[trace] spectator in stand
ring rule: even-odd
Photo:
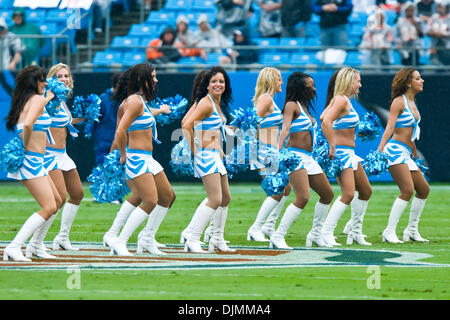
[[[390,63],[389,58],[389,53],[388,48],[390,48],[392,44],[395,40],[391,27],[387,25],[384,10],[377,8],[375,12],[368,18],[361,46],[363,48],[370,49],[370,60],[371,64],[380,65],[387,65]]]
[[[195,36],[195,34],[190,30],[189,29],[189,21],[186,16],[182,15],[179,15],[176,20],[176,29],[177,33],[175,41],[181,43],[183,46],[188,47],[194,46],[197,44],[198,40]]]
[[[230,38],[232,37],[235,28],[239,28],[244,31],[245,34],[249,34],[249,28],[248,21],[249,13],[252,2],[252,0],[213,0],[218,8],[216,16],[216,22],[218,29],[225,37]]]
[[[261,9],[260,16],[259,25],[258,29],[262,37],[275,37],[279,38],[282,33],[281,16],[281,12],[282,0],[258,0]]]
[[[40,35],[41,33],[40,28],[36,25],[32,23],[26,22],[24,12],[20,9],[16,9],[13,14],[12,17],[14,24],[9,27],[9,31],[15,34],[19,35]],[[36,64],[36,60],[40,49],[44,44],[44,38],[21,38],[21,41],[25,48],[25,49],[22,53],[22,64],[24,67],[32,64]]]
[[[203,54],[201,49],[197,48],[183,48],[183,45],[179,42],[175,42],[176,36],[176,30],[169,26],[162,31],[159,39],[155,39],[150,42],[147,48],[146,53],[146,57],[148,62],[156,64],[164,64],[172,62],[175,63],[182,57],[189,56],[202,56]]]
[[[211,28],[208,18],[206,14],[203,14],[198,17],[197,22],[199,29],[196,31],[195,35],[198,40],[197,47],[204,49],[204,51],[208,53],[212,52],[219,53],[224,53],[224,49],[225,50],[233,45],[232,41],[226,38],[217,28],[215,29]]]
[[[107,14],[108,8],[112,1],[113,0],[94,0],[93,3],[93,25],[94,31],[95,33],[99,33],[103,32],[103,21],[105,18]]]
[[[2,48],[0,60],[0,70],[6,69],[11,71],[16,70],[16,68],[21,61],[22,57],[22,53],[25,51],[25,47],[21,41],[14,33],[8,31],[8,27],[3,17],[0,17],[0,48]]]
[[[347,31],[348,18],[352,11],[353,5],[351,0],[314,0],[312,4],[314,12],[320,16],[320,22],[319,24],[321,29],[320,40],[322,46],[346,46],[348,41],[348,29]]]
[[[433,0],[420,0],[416,5],[417,14],[421,20],[425,23],[426,23],[431,16],[435,13],[437,12],[437,3]]]
[[[104,162],[104,158],[110,151],[116,129],[117,115],[119,104],[113,100],[113,95],[117,88],[117,84],[121,73],[115,73],[112,77],[112,87],[107,89],[105,92],[100,95],[101,102],[100,109],[100,115],[99,122],[94,123],[94,149],[96,161],[96,165],[100,165]]]
[[[449,4],[445,4],[439,3],[437,6],[437,13],[433,14],[428,21],[427,30],[427,34],[432,38],[431,47],[431,53],[432,57],[431,60],[433,64],[439,64],[450,65],[450,27]],[[445,50],[437,50],[434,48],[441,48]]]
[[[221,64],[235,63],[238,64],[251,64],[257,62],[258,58],[258,52],[253,49],[231,49],[231,48],[227,50],[227,55],[221,60]],[[233,46],[248,46],[255,45],[249,38],[245,36],[243,32],[239,29],[235,29],[233,33]]]
[[[420,21],[415,15],[415,8],[414,3],[410,2],[403,5],[401,12],[401,16],[399,17],[395,26],[395,32],[397,40],[397,45],[400,47],[399,51],[401,59],[403,65],[417,65],[419,61],[419,51],[418,46],[420,45],[419,38],[423,35],[421,26]]]
[[[312,0],[282,0],[282,5],[280,10],[281,14],[281,22],[283,30],[282,33],[282,37],[292,37],[292,38],[305,36],[306,23],[311,19],[312,10],[311,5]],[[299,26],[300,22],[304,22]]]

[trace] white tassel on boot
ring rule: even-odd
[[[47,253],[45,248],[44,241],[49,229],[58,214],[56,213],[49,218],[40,228],[35,231],[26,248],[26,257],[31,259],[33,255],[39,258],[48,259],[55,259],[56,257]]]
[[[113,240],[110,244],[111,250],[110,255],[116,254],[119,256],[133,256],[127,249],[126,244],[128,240],[134,232],[142,223],[148,216],[147,212],[140,208],[141,207],[136,207],[130,215],[119,236]]]
[[[365,200],[355,199],[352,202],[352,208],[351,212],[352,216],[351,215],[352,226],[350,231],[348,235],[346,244],[351,245],[354,241],[359,244],[368,246],[373,245],[365,240],[362,231],[362,226],[365,213],[367,209],[368,203],[369,202]]]
[[[261,228],[261,230],[265,236],[270,237],[275,230],[275,228],[276,222],[286,202],[287,198],[286,196],[283,196],[280,200],[278,204],[270,213],[266,221]]]
[[[412,201],[410,211],[409,222],[403,233],[403,239],[405,242],[411,240],[419,242],[429,242],[429,240],[422,238],[418,230],[418,224],[425,205],[427,199],[422,199],[415,197]]]
[[[348,206],[348,205],[340,201],[341,197],[339,196],[333,204],[325,221],[322,230],[322,238],[328,246],[338,246],[342,245],[335,241],[334,235],[334,231],[340,218]]]
[[[283,216],[277,229],[270,238],[270,243],[269,248],[288,249],[293,249],[287,245],[284,238],[288,230],[292,224],[298,216],[303,210],[299,208],[292,203],[287,207]]]
[[[212,216],[216,210],[211,208],[206,205],[206,203],[202,202],[197,209],[192,219],[191,224],[191,231],[185,244],[184,250],[185,252],[204,253],[208,253],[202,250],[201,245],[200,239],[201,235],[206,227]]]
[[[29,262],[32,260],[24,257],[21,248],[22,246],[29,237],[38,229],[44,224],[46,220],[37,213],[33,213],[26,221],[22,227],[19,231],[14,239],[3,251],[3,260],[7,262],[10,258],[15,261]]]
[[[388,225],[382,234],[382,238],[383,242],[398,243],[403,243],[403,241],[399,240],[396,234],[396,228],[400,218],[403,212],[408,204],[408,201],[405,201],[397,197],[391,209],[388,221]]]
[[[250,241],[267,242],[270,241],[266,239],[261,229],[268,216],[275,208],[279,204],[280,203],[271,197],[267,197],[261,206],[255,221],[248,231],[247,240]]]
[[[187,240],[188,239],[190,234],[192,231],[192,224],[193,218],[191,218],[191,220],[188,225],[182,232],[180,238],[180,244],[184,244]],[[200,203],[199,207],[206,204],[208,201],[208,199],[206,198]],[[203,244],[202,241],[201,244]]]
[[[312,229],[308,234],[306,238],[306,247],[311,247],[313,243],[319,247],[331,247],[324,242],[322,238],[322,231],[323,223],[327,216],[329,208],[330,208],[330,204],[323,204],[318,201],[315,206],[313,222]]]
[[[138,254],[142,254],[144,249],[148,251],[150,254],[159,255],[166,255],[166,253],[159,250],[156,242],[155,237],[160,225],[161,224],[169,209],[169,208],[164,207],[157,205],[148,217],[148,221],[146,225],[138,237],[137,252]]]
[[[215,248],[222,252],[235,252],[235,250],[228,247],[224,238],[224,232],[228,211],[228,206],[226,207],[219,207],[213,215],[213,229],[212,236],[209,242],[209,252],[214,252]]]
[[[76,251],[80,249],[74,248],[71,244],[69,239],[69,235],[71,227],[76,215],[80,205],[77,205],[67,202],[64,206],[61,216],[61,224],[60,231],[53,241],[53,250],[57,250],[59,249]]]
[[[136,209],[136,207],[129,202],[128,201],[124,201],[119,210],[117,213],[112,225],[108,231],[107,231],[103,237],[103,245],[106,247],[110,247],[110,243],[117,237],[121,229],[125,224],[132,211]]]

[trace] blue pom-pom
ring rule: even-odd
[[[101,100],[98,95],[94,94],[90,94],[85,98],[81,96],[75,97],[73,107],[71,111],[73,117],[78,118],[84,118],[84,132],[86,137],[89,138],[91,137],[94,125],[95,122],[99,122],[99,118],[101,115]]]
[[[425,162],[421,159],[412,157],[416,164],[422,172],[422,173],[428,177],[430,173],[430,169],[425,165]]]
[[[83,118],[84,99],[82,96],[77,96],[74,98],[74,102],[73,105],[71,109],[71,113],[73,118]]]
[[[230,126],[236,127],[245,131],[251,129],[258,129],[259,123],[263,120],[257,114],[256,108],[252,107],[242,108],[244,107],[239,107],[230,115],[233,119],[230,124]]]
[[[46,108],[50,116],[53,116],[57,114],[60,106],[63,101],[66,101],[67,97],[67,95],[70,91],[70,89],[64,85],[65,84],[57,80],[56,75],[55,77],[46,79],[47,84],[46,89],[51,91],[54,93],[55,97],[47,103]]]
[[[18,137],[14,137],[5,145],[0,153],[0,169],[7,172],[12,173],[17,172],[20,167],[22,166],[25,156],[24,154],[25,152],[22,140]]]
[[[87,180],[92,183],[90,186],[90,190],[96,201],[103,203],[110,203],[114,201],[121,201],[130,191],[126,183],[125,176],[125,166],[120,164],[120,154],[119,150],[115,150],[105,156],[104,163],[94,168],[92,172],[88,177]]]
[[[170,164],[173,171],[176,175],[183,176],[194,176],[194,169],[193,160],[189,146],[187,142],[184,137],[172,148],[171,154],[171,159]]]
[[[363,117],[363,119],[359,122],[358,127],[358,136],[360,137],[361,141],[365,142],[374,140],[380,135],[381,123],[381,122],[379,118],[375,113],[371,112],[367,112]]]
[[[157,98],[156,100],[151,102],[150,106],[154,109],[159,109],[161,105],[167,104],[170,107],[171,113],[167,114],[160,114],[156,117],[156,121],[159,125],[163,126],[174,122],[175,121],[180,119],[184,114],[188,105],[188,100],[180,95],[178,94],[174,97],[170,97],[162,99]]]
[[[268,196],[278,195],[282,193],[289,182],[288,174],[285,172],[278,172],[278,173],[271,175],[267,175],[261,182],[261,186]]]
[[[378,176],[383,173],[388,169],[388,158],[387,154],[384,153],[377,150],[370,153],[366,156],[364,162],[363,160],[362,165],[367,174],[371,175]]]

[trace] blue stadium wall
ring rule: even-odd
[[[430,75],[424,74],[425,84],[425,91],[417,96],[417,104],[421,113],[421,137],[417,144],[418,150],[426,160],[431,170],[430,181],[450,182],[450,111],[448,85],[450,81],[450,74],[436,74]],[[379,75],[362,73],[362,87],[358,100],[353,102],[360,117],[369,110],[379,114],[384,126],[388,116],[390,93],[390,86],[394,75]],[[67,151],[77,165],[82,181],[91,173],[95,160],[92,141],[80,136],[77,140],[68,139]],[[158,134],[162,144],[154,146],[154,156],[163,166],[170,181],[193,181],[193,178],[175,176],[169,164],[170,158],[170,151],[177,141],[171,141],[172,132],[179,127],[179,123],[169,126],[159,127]],[[177,93],[187,98],[190,94],[192,82],[195,74],[181,73],[177,74],[159,74],[158,96],[162,98],[173,96]],[[251,105],[251,100],[256,82],[257,73],[241,72],[234,72],[230,74],[234,101],[232,107],[246,106]],[[112,73],[74,73],[75,86],[74,95],[101,94],[110,86]],[[6,130],[4,119],[8,112],[14,83],[14,74],[3,72],[0,76],[0,146],[4,145],[15,134]],[[314,115],[317,120],[325,104],[326,91],[331,72],[319,72],[311,74],[315,80],[318,95]],[[363,157],[378,147],[381,136],[376,140],[368,143],[356,142],[356,153]],[[232,181],[258,181],[257,173],[249,171],[234,177]],[[284,92],[288,77],[290,73],[286,72],[283,76],[283,92],[275,96],[276,103],[281,107],[284,101]],[[386,173],[378,177],[370,177],[370,181],[392,181],[390,174]],[[0,171],[0,180],[6,180],[6,173]]]

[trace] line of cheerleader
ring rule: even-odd
[[[228,177],[242,170],[257,170],[262,179],[262,186],[267,195],[247,233],[247,240],[265,242],[273,249],[292,249],[285,241],[286,233],[309,201],[311,188],[320,196],[315,206],[312,227],[306,237],[306,246],[330,247],[339,246],[333,233],[346,207],[351,206],[351,217],[345,227],[348,246],[354,242],[369,246],[362,231],[363,221],[372,192],[367,174],[378,174],[388,169],[400,192],[390,211],[387,227],[382,234],[382,240],[391,243],[410,241],[429,242],[419,234],[418,225],[430,189],[422,172],[423,166],[418,159],[415,141],[420,135],[420,116],[414,97],[422,91],[424,82],[416,68],[403,68],[395,75],[392,85],[390,115],[377,150],[363,159],[355,154],[356,135],[368,140],[378,137],[380,127],[379,118],[370,114],[361,121],[351,102],[351,98],[357,96],[362,85],[359,71],[347,66],[335,72],[330,80],[325,108],[320,117],[320,124],[312,116],[316,94],[313,77],[300,71],[292,73],[288,78],[284,108],[280,109],[274,101],[274,95],[281,92],[283,81],[279,69],[268,67],[259,72],[252,103],[255,108],[241,108],[232,113],[233,121],[228,125],[223,111],[229,109],[232,99],[230,79],[224,68],[216,66],[198,73],[194,79],[189,110],[186,99],[159,100],[155,96],[157,78],[155,68],[146,62],[134,66],[121,74],[114,98],[119,104],[115,134],[110,153],[88,178],[94,196],[98,202],[113,202],[130,194],[122,204],[110,228],[103,236],[103,243],[119,256],[132,256],[127,247],[128,240],[146,219],[146,225],[138,235],[137,254],[147,252],[154,255],[165,255],[165,245],[157,242],[156,233],[175,200],[175,193],[162,167],[153,157],[153,143],[159,143],[156,123],[165,124],[181,118],[183,138],[172,150],[172,170],[178,174],[190,174],[202,180],[207,195],[195,211],[188,225],[181,233],[180,242],[184,244],[185,252],[203,253],[212,252],[235,252],[223,237],[231,196]],[[81,182],[75,165],[65,151],[67,133],[75,136],[79,133],[72,124],[85,123],[85,134],[98,117],[98,100],[93,97],[82,99],[70,111],[65,102],[74,87],[69,66],[60,64],[51,69],[46,78],[44,69],[34,66],[27,67],[19,72],[7,122],[8,129],[17,131],[18,136],[4,148],[0,157],[1,168],[8,171],[8,177],[22,181],[42,209],[32,214],[3,252],[3,260],[30,261],[31,256],[52,259],[44,245],[44,239],[58,211],[62,209],[61,230],[53,241],[53,249],[78,250],[70,244],[69,233],[83,196]],[[415,191],[409,221],[400,241],[396,234],[396,225]],[[229,155],[224,153],[223,144],[227,135],[234,136],[240,141]],[[342,192],[333,203],[334,195],[329,179],[336,178]],[[292,189],[296,199],[288,205],[279,223],[274,227]],[[25,257],[20,249],[30,237]],[[202,249],[202,233],[209,250]]]

